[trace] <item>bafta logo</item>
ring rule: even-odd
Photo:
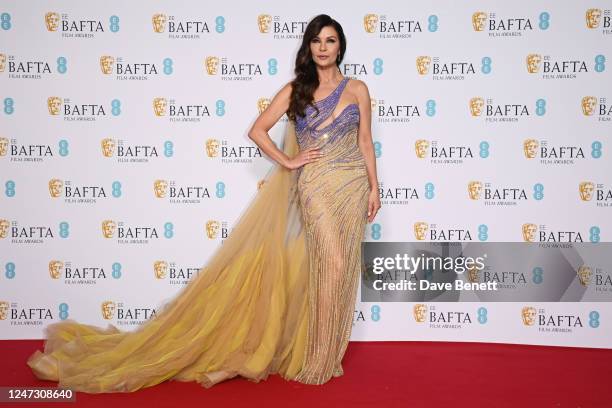
[[[0,219],[0,238],[6,238],[8,234],[9,223],[8,220],[4,219]]]
[[[63,262],[56,260],[51,260],[48,265],[48,269],[51,277],[53,279],[59,279],[61,276],[61,271],[64,265]]]
[[[6,301],[0,301],[0,320],[6,320],[8,316],[9,307],[9,303]]]
[[[427,56],[421,56],[417,57],[416,62],[417,70],[420,75],[424,75],[428,74],[431,62],[431,57]]]
[[[582,98],[581,103],[582,111],[584,116],[589,116],[593,115],[597,101],[597,98],[593,96],[587,96]]]
[[[421,241],[425,240],[427,231],[429,227],[427,223],[425,222],[415,222],[413,226],[414,234],[416,239]]]
[[[473,13],[472,18],[472,25],[474,30],[477,31],[484,31],[485,27],[485,24],[488,17],[487,13],[480,11]]]
[[[526,242],[534,242],[535,240],[535,235],[537,231],[537,225],[532,223],[526,223],[522,225],[522,230],[523,240]]]
[[[478,283],[480,279],[480,274],[479,276],[480,270],[475,266],[473,265],[468,268],[468,279],[470,283]]]
[[[104,220],[102,223],[102,228],[103,236],[106,238],[112,238],[114,235],[116,228],[116,223],[112,220]]]
[[[207,56],[205,60],[205,65],[208,75],[216,75],[218,71],[219,58],[215,56]]]
[[[219,141],[215,139],[208,139],[205,144],[206,152],[208,157],[217,157],[219,153],[219,149],[220,145]]]
[[[156,116],[164,116],[166,113],[167,102],[166,98],[160,97],[156,98],[154,98],[153,102],[154,112]]]
[[[537,150],[539,147],[539,143],[537,140],[533,139],[528,139],[523,142],[523,146],[524,154],[527,159],[531,159],[535,158],[537,154]]]
[[[102,73],[107,75],[112,74],[113,70],[113,65],[115,61],[115,58],[111,56],[101,56],[100,59],[100,66]]]
[[[9,142],[8,138],[0,137],[0,156],[4,156],[7,154]]]
[[[56,31],[59,27],[60,16],[59,13],[53,12],[47,12],[45,15],[45,19],[46,27],[48,31]]]
[[[374,14],[367,14],[364,16],[364,20],[363,22],[365,31],[368,33],[373,33],[376,31],[376,27],[378,23],[379,19],[378,15]]]
[[[114,139],[110,138],[104,138],[106,139],[102,139],[101,144],[102,153],[104,157],[111,157],[114,155],[115,145],[116,147],[116,142]]]
[[[152,21],[154,32],[159,33],[163,33],[165,30],[165,24],[167,20],[167,16],[165,14],[157,13],[159,14],[154,14],[152,18]]]
[[[469,198],[473,200],[479,200],[481,195],[482,189],[482,183],[479,181],[470,181],[468,184],[468,188]]]
[[[528,73],[538,73],[540,68],[540,66],[542,59],[541,55],[537,54],[530,54],[526,57],[526,61]]]
[[[156,197],[158,198],[162,198],[166,197],[168,185],[168,182],[165,180],[155,180],[154,183],[154,192]]]
[[[427,152],[429,147],[429,141],[428,141],[424,139],[420,139],[415,141],[415,150],[417,158],[424,158],[427,156]]]
[[[115,310],[116,310],[116,306],[115,302],[111,301],[104,301],[101,305],[101,309],[102,315],[105,320],[109,320],[113,319]]]
[[[257,190],[260,190],[264,185],[266,181],[265,179],[261,179],[263,180],[259,180],[257,184]]]
[[[484,98],[480,97],[475,97],[470,99],[469,103],[470,111],[472,116],[480,116],[482,112],[484,105]]]
[[[592,29],[598,28],[600,23],[602,12],[600,9],[591,8],[586,11],[586,22],[587,28]]]
[[[521,313],[523,324],[526,326],[533,326],[535,323],[537,313],[535,307],[526,306],[522,308]]]
[[[168,269],[168,265],[167,261],[159,260],[154,262],[154,269],[155,277],[158,279],[162,279],[166,278]]]
[[[51,179],[48,183],[48,187],[50,195],[52,198],[56,198],[61,196],[63,185],[63,181],[59,179]]]
[[[590,267],[586,265],[583,265],[578,268],[577,273],[578,278],[581,285],[586,287],[590,284],[592,276],[592,271]]]
[[[266,14],[262,14],[257,17],[258,26],[260,33],[268,33],[270,29],[270,25],[272,21],[272,17]]]
[[[426,317],[427,307],[425,304],[415,304],[413,307],[413,316],[416,322],[421,323],[425,322],[426,321]]]
[[[6,59],[7,59],[5,54],[0,53],[0,73],[4,72],[6,63]]]
[[[257,99],[257,103],[258,111],[260,114],[268,108],[271,102],[269,98],[262,98],[264,97]]]
[[[590,201],[593,197],[593,195],[595,187],[594,183],[589,181],[584,181],[580,183],[579,184],[579,189],[580,199],[583,201]]]
[[[61,98],[56,96],[52,96],[47,99],[48,110],[51,115],[59,115],[60,113],[60,109],[62,102]]]
[[[211,220],[207,221],[205,226],[206,230],[206,233],[209,239],[213,239],[217,237],[219,231],[220,225],[219,221],[214,220]]]

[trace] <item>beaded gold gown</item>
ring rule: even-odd
[[[308,384],[321,384],[343,373],[341,362],[350,338],[358,280],[363,267],[361,245],[366,223],[369,186],[364,159],[358,146],[359,109],[357,104],[350,104],[338,113],[337,104],[349,79],[345,78],[326,99],[315,102],[319,113],[311,106],[295,122],[289,122],[283,143],[284,152],[292,157],[300,149],[318,145],[324,154],[320,159],[292,171],[277,165],[270,170],[262,187],[239,219],[229,236],[198,274],[170,300],[160,307],[155,316],[133,331],[121,331],[111,324],[106,328],[79,323],[71,319],[51,324],[45,328],[44,352],[37,351],[29,357],[27,363],[39,379],[59,381],[58,386],[89,393],[130,392],[169,380],[198,382],[207,388],[237,375],[256,382],[276,373],[286,379]]]

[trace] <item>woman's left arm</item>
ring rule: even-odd
[[[371,98],[366,84],[360,80],[355,80],[355,91],[358,101],[360,116],[360,120],[358,138],[358,143],[365,160],[369,183],[371,188],[368,201],[368,222],[372,222],[381,206],[379,195],[379,190],[376,166],[376,160],[372,138],[371,125]]]

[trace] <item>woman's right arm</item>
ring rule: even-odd
[[[268,133],[274,125],[286,112],[289,106],[292,87],[290,81],[275,95],[270,104],[258,117],[248,133],[249,138],[253,140],[266,155],[284,167],[290,169],[294,169],[299,167],[306,163],[315,161],[320,155],[317,149],[307,149],[300,151],[295,157],[290,158],[274,144]]]

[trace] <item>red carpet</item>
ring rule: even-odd
[[[133,393],[93,395],[78,393],[76,406],[113,408],[124,407],[239,407],[280,406],[320,408],[325,407],[472,407],[606,407],[612,407],[612,350],[473,343],[419,342],[351,342],[343,362],[345,375],[320,386],[312,386],[286,381],[275,375],[258,384],[239,377],[206,389],[195,383],[168,382]],[[0,341],[2,368],[0,375],[0,386],[51,386],[56,383],[37,381],[25,363],[27,357],[38,347],[42,347],[42,341]],[[75,406],[71,404],[46,403],[30,404],[23,403],[15,406]]]

